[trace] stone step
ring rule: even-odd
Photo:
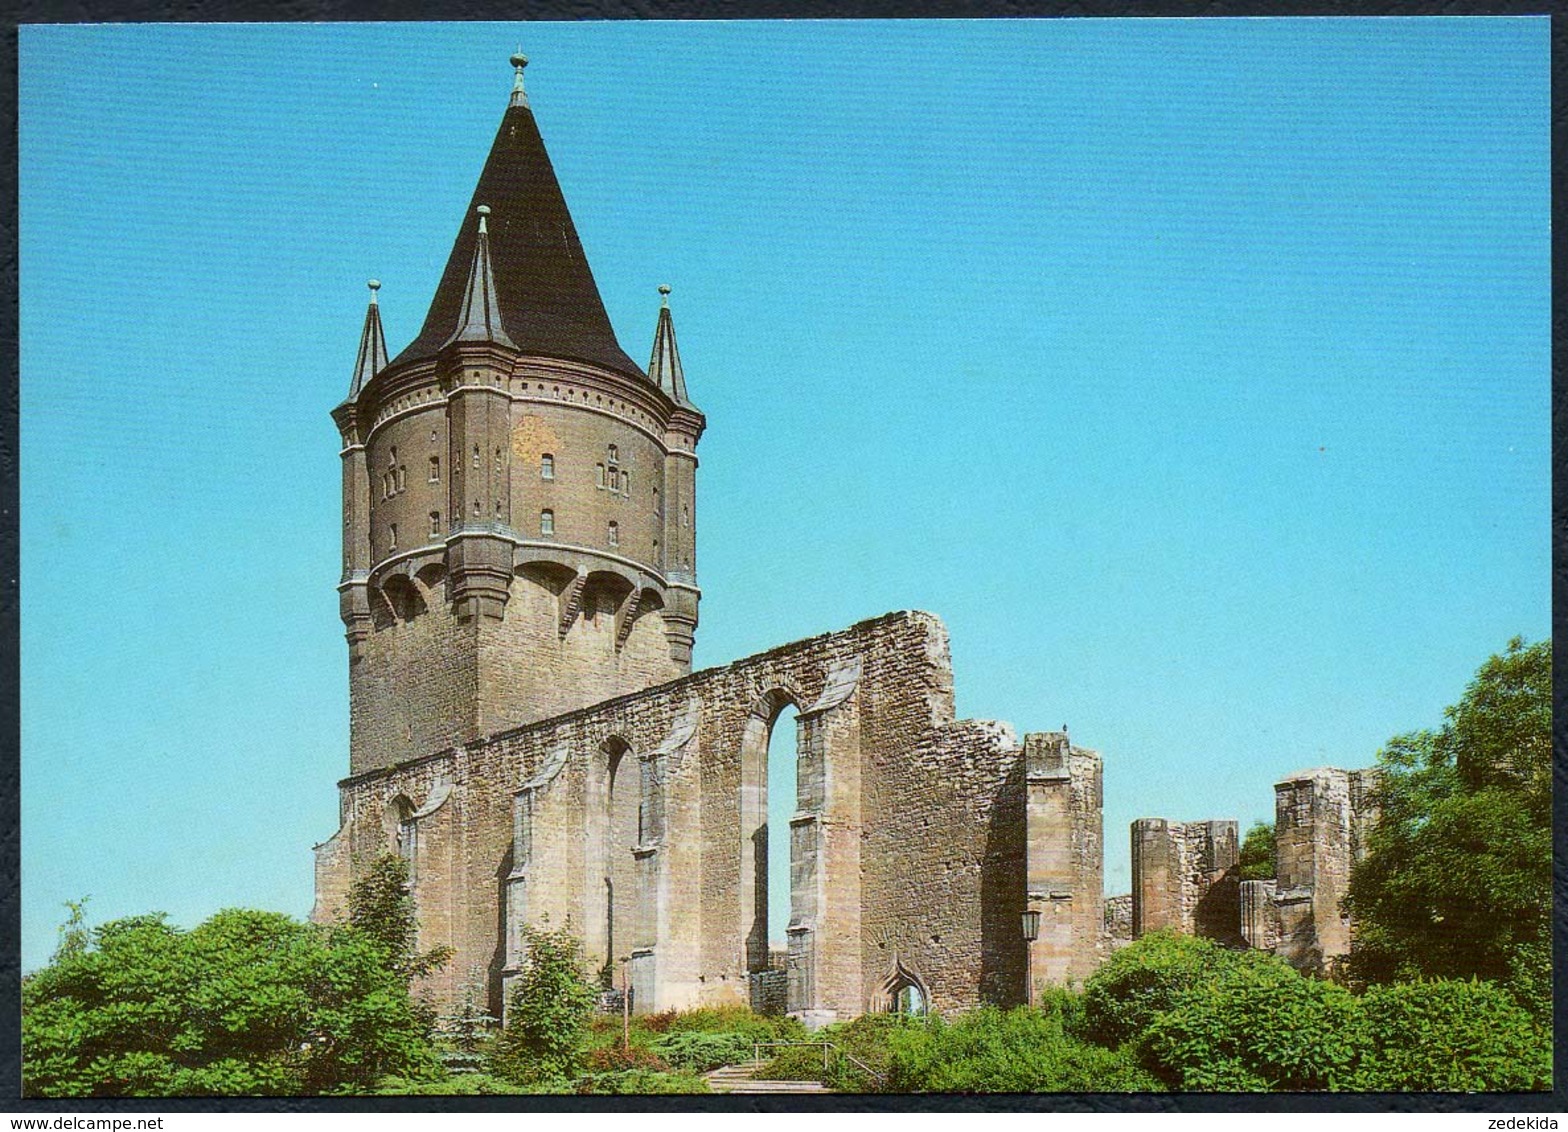
[[[831,1093],[830,1089],[816,1081],[757,1080],[752,1075],[765,1064],[765,1060],[721,1067],[703,1075],[713,1093],[736,1094],[809,1095]]]

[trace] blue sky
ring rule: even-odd
[[[960,715],[1070,731],[1104,755],[1107,891],[1128,889],[1127,823],[1138,816],[1270,818],[1274,780],[1308,764],[1367,765],[1390,734],[1437,723],[1479,663],[1513,636],[1549,633],[1549,270],[1548,23],[1546,18],[23,27],[20,42],[23,963],[46,961],[67,899],[91,893],[93,920],[159,908],[188,924],[227,904],[308,911],[312,844],[332,834],[347,749],[346,651],[337,617],[339,445],[327,412],[347,391],[369,276],[377,277],[392,352],[416,334],[507,99],[510,51],[523,42],[532,102],[617,333],[634,359],[648,355],[661,283],[668,281],[690,389],[710,420],[701,450],[701,667],[903,607],[936,611],[950,629]]]

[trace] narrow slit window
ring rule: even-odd
[[[619,527],[617,521],[610,521],[608,525],[608,544],[612,547],[619,547]]]
[[[431,511],[429,515],[430,524],[429,531],[430,536],[434,537],[439,535],[440,531],[440,513],[437,511]]]
[[[472,466],[475,471],[480,469],[481,452],[479,445],[473,445],[472,456]]]
[[[481,503],[477,500],[473,500],[473,516],[478,519],[481,515]]]
[[[607,456],[608,462],[613,463],[618,462],[618,447],[612,444],[608,446],[608,454]]]
[[[541,456],[540,473],[542,480],[553,480],[555,477],[553,455],[546,453]]]
[[[629,472],[623,471],[621,477],[621,493],[629,497],[631,491],[630,484],[630,477]]]
[[[400,465],[397,470],[397,491],[401,492],[406,489],[406,467]]]
[[[596,465],[596,486],[602,489],[605,485],[605,467],[602,463]]]
[[[428,482],[433,483],[438,483],[440,479],[440,460],[439,456],[432,456],[429,460]]]
[[[554,532],[554,514],[552,510],[546,509],[540,512],[539,528],[540,534],[544,536],[553,536]]]
[[[392,522],[389,526],[389,550],[396,550],[398,543],[398,525]]]

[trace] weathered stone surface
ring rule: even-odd
[[[1100,758],[1051,734],[1029,736],[1021,746],[1005,724],[954,720],[945,628],[928,613],[899,613],[343,781],[343,829],[318,852],[318,916],[329,916],[356,863],[393,844],[411,844],[422,947],[449,944],[457,955],[427,988],[442,1003],[456,1003],[473,971],[483,972],[479,999],[498,1012],[506,979],[520,960],[520,922],[564,923],[585,940],[591,968],[628,959],[639,1011],[751,1000],[758,966],[759,885],[755,800],[765,784],[768,729],[785,703],[799,708],[797,810],[790,822],[792,898],[787,968],[787,1008],[816,1024],[890,1006],[901,988],[912,984],[934,1010],[1023,999],[1025,955],[1019,913],[1036,896],[1048,913],[1034,964],[1041,982],[1085,978],[1096,962],[1101,926]],[[1034,752],[1040,774],[1030,777],[1027,752]]]

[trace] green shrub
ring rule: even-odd
[[[1082,1003],[1082,1034],[1092,1042],[1113,1048],[1140,1036],[1160,1013],[1169,1009],[1183,992],[1211,981],[1236,958],[1213,941],[1162,931],[1151,933],[1115,953],[1086,983]]]
[[[721,1007],[706,1007],[659,1016],[663,1020],[662,1029],[670,1033],[699,1032],[741,1034],[752,1041],[797,1040],[807,1037],[805,1027],[796,1019],[781,1016],[759,1015],[744,1006],[725,1006]]]
[[[924,1024],[909,1024],[894,1029],[889,1036],[890,1061],[887,1090],[897,1092],[1110,1092],[1158,1090],[1159,1083],[1137,1065],[1129,1052],[1115,1051],[1067,1036],[1059,1013],[1023,1007],[1005,1011],[986,1006],[948,1023],[935,1018]]]
[[[578,1079],[575,1091],[580,1094],[643,1095],[709,1093],[710,1089],[702,1077],[692,1073],[680,1072],[659,1072],[643,1069],[636,1069],[624,1072],[590,1074]]]
[[[541,1084],[571,1078],[580,1068],[588,1045],[589,1021],[597,1003],[597,992],[584,977],[580,943],[564,929],[552,931],[528,927],[524,928],[527,960],[514,985],[505,1027],[496,1043],[489,1061],[491,1072],[520,1084]]]
[[[703,1073],[724,1066],[749,1061],[754,1056],[755,1044],[744,1032],[712,1032],[699,1030],[672,1031],[656,1037],[649,1048],[674,1069]]]
[[[1210,981],[1186,988],[1150,1023],[1137,1047],[1145,1065],[1172,1087],[1185,1090],[1265,1089],[1294,1091],[1348,1088],[1352,1082],[1362,1036],[1362,1015],[1356,998],[1341,986],[1302,976],[1274,956],[1255,952],[1233,957],[1230,962],[1213,968]]]
[[[1365,1017],[1364,1046],[1354,1088],[1376,1091],[1527,1091],[1551,1088],[1551,1044],[1549,1032],[1534,1021],[1506,990],[1485,982],[1436,981],[1375,986],[1359,1000]]]

